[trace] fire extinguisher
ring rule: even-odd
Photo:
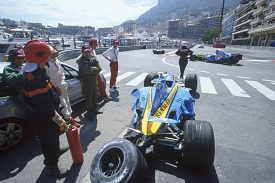
[[[82,149],[80,142],[80,140],[77,128],[73,125],[70,125],[68,129],[69,130],[65,130],[69,145],[73,161],[73,163],[78,164],[78,163],[82,163],[84,159]]]

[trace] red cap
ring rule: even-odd
[[[12,56],[18,58],[24,58],[25,56],[22,51],[21,51],[17,49],[13,50],[10,50],[9,52],[9,56]]]
[[[91,38],[89,40],[89,44],[90,46],[95,45],[99,45],[97,41],[97,39]],[[92,44],[91,45],[91,43],[92,43]]]
[[[88,45],[83,45],[82,48],[82,52],[91,51],[90,46]]]
[[[120,42],[116,39],[112,42],[114,43],[118,43]]]

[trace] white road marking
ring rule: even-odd
[[[275,92],[271,90],[265,86],[256,81],[251,81],[245,80],[246,82],[254,88],[258,90],[261,93],[271,100],[275,100]]]
[[[104,74],[104,77],[106,78],[111,76],[111,72],[110,72],[106,74]],[[120,72],[119,70],[118,73]]]
[[[221,78],[221,79],[228,89],[232,94],[233,96],[246,97],[250,97],[244,90],[231,79],[227,79]]]
[[[251,79],[249,77],[237,76],[238,78],[247,79]]]
[[[275,82],[274,80],[272,80],[262,79],[262,81]]]
[[[163,59],[162,57],[162,62],[168,65],[176,67],[180,67],[178,65],[174,65],[166,62],[165,59],[166,58],[168,57],[164,57]]]
[[[240,61],[244,61],[255,62],[274,62],[274,60],[260,60],[246,59],[244,59]]]
[[[187,70],[194,70],[196,69],[187,68]]]
[[[127,72],[123,74],[118,76],[116,80],[116,84],[117,83],[122,80],[130,76],[136,72]],[[110,83],[110,81],[109,81],[105,83]]]
[[[149,74],[147,73],[143,73],[137,77],[129,82],[127,83],[126,84],[126,85],[135,86],[136,86],[143,81],[144,81],[145,77]]]
[[[200,81],[201,89],[202,93],[217,94],[217,93],[213,84],[210,78],[208,77],[199,77]]]
[[[226,74],[217,73],[217,75],[224,76],[230,76]]]
[[[205,71],[201,71],[200,72],[205,73],[209,73],[211,72]]]

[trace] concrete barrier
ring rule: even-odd
[[[58,59],[63,62],[67,60],[74,59],[72,58],[77,58],[81,53],[81,49],[73,49],[71,50],[66,50],[59,52]],[[142,49],[144,48],[141,46],[119,46],[119,50],[120,52],[122,51],[126,51]],[[96,51],[96,54],[101,54],[109,48],[110,47],[101,47],[103,48],[98,48],[94,51]]]

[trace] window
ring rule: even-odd
[[[74,79],[78,77],[78,71],[76,71],[76,70],[64,65],[62,65],[64,74],[65,76],[65,80],[67,80]]]
[[[5,53],[7,50],[9,46],[9,44],[0,44],[0,53]]]

